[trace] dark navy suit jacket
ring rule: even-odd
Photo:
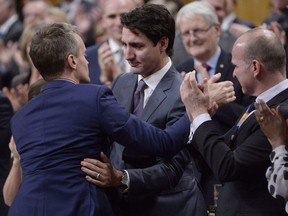
[[[183,147],[183,139],[189,130],[190,124],[186,115],[172,126],[164,131],[143,122],[127,112],[125,108],[118,104],[110,89],[100,85],[84,84],[75,84],[69,81],[55,80],[47,83],[40,94],[31,100],[19,111],[15,114],[12,120],[12,131],[17,148],[21,157],[21,164],[23,171],[23,180],[16,197],[8,213],[12,216],[26,216],[52,215],[71,216],[94,215],[114,215],[104,189],[99,188],[85,180],[85,175],[80,168],[80,161],[87,157],[100,159],[100,152],[108,149],[113,139],[128,146],[148,152],[153,155],[159,154],[163,156],[174,155]]]
[[[13,109],[8,98],[1,93],[0,94],[0,190],[1,188],[0,197],[0,211],[3,216],[7,215],[8,211],[8,206],[5,205],[2,192],[5,181],[9,172],[11,153],[9,147],[9,142],[11,137],[10,122],[11,117],[12,119],[13,113]]]
[[[89,71],[90,83],[95,84],[102,84],[100,80],[100,76],[101,72],[98,60],[98,50],[102,43],[100,44],[98,44],[88,47],[86,53],[86,58],[89,63],[88,66]]]

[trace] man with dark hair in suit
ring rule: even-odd
[[[9,172],[9,170],[11,158],[9,147],[9,142],[11,137],[10,124],[10,119],[12,118],[13,114],[13,109],[11,104],[9,100],[6,96],[1,93],[0,94],[0,191],[1,189],[0,196],[0,209],[1,215],[6,216],[8,212],[8,206],[4,204],[3,193],[3,186],[5,182],[7,176]]]
[[[173,67],[170,57],[172,52],[175,34],[175,23],[173,17],[164,6],[151,4],[148,4],[135,9],[121,17],[121,22],[123,26],[122,39],[124,47],[124,56],[131,66],[132,72],[121,75],[114,81],[112,89],[117,101],[123,104],[129,112],[134,113],[133,111],[137,104],[133,103],[133,96],[141,82],[145,81],[143,112],[138,116],[143,120],[155,126],[163,129],[177,121],[185,112],[185,108],[181,101],[179,89],[182,81],[182,77],[178,71]],[[103,162],[87,159],[82,162],[83,170],[89,175],[93,170],[101,173],[102,179],[93,178],[89,180],[99,186],[116,186],[125,187],[124,192],[120,193],[121,207],[122,214],[126,216],[138,215],[149,216],[162,214],[168,216],[172,216],[176,215],[183,216],[193,215],[197,216],[206,215],[206,211],[204,199],[200,190],[196,178],[197,172],[195,169],[193,159],[190,154],[189,149],[185,147],[180,153],[171,158],[157,158],[151,155],[125,147],[123,153],[119,150],[117,154],[124,162],[123,170],[112,169],[110,162],[106,157],[102,158]],[[122,180],[113,178],[115,172],[122,172],[126,181],[119,182]],[[108,164],[107,169],[99,170],[97,169]],[[115,148],[119,149],[119,144],[115,144]],[[113,165],[115,160],[110,157]]]
[[[192,122],[191,127],[191,143],[202,156],[213,171],[214,175],[223,183],[217,203],[216,216],[231,216],[240,215],[253,216],[257,215],[274,216],[282,216],[287,215],[285,212],[285,201],[281,199],[274,199],[269,193],[267,187],[268,183],[265,177],[265,173],[270,163],[271,146],[268,140],[262,131],[255,117],[253,109],[248,109],[234,126],[223,136],[217,124],[213,121],[208,113],[209,105],[207,99],[207,88],[202,89],[198,89],[195,73],[188,73],[185,78],[181,88],[181,96],[186,107],[189,118]],[[278,37],[271,31],[264,28],[256,28],[246,32],[238,38],[233,47],[232,52],[232,62],[235,66],[233,76],[239,80],[244,94],[255,96],[257,101],[262,100],[270,107],[276,107],[281,103],[288,104],[288,81],[286,78],[286,62],[285,51]],[[252,103],[248,108],[254,107]]]

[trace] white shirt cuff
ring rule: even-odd
[[[211,120],[211,116],[207,113],[203,113],[205,114],[202,114],[198,116],[194,119],[190,125],[190,131],[189,138],[189,142],[192,141],[193,137],[194,134],[198,127],[205,122]]]

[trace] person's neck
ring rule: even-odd
[[[277,85],[286,79],[284,76],[279,73],[279,75],[277,76],[267,78],[265,81],[263,79],[261,82],[262,85],[260,86],[259,90],[256,95],[258,95]]]
[[[62,76],[60,77],[55,78],[52,80],[63,80],[71,82],[77,84],[79,84],[79,81],[73,78],[69,77]]]

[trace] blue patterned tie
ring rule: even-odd
[[[142,115],[144,102],[144,91],[147,86],[145,82],[141,79],[138,83],[137,89],[136,90],[134,94],[134,107],[133,114],[134,114],[139,117]]]

